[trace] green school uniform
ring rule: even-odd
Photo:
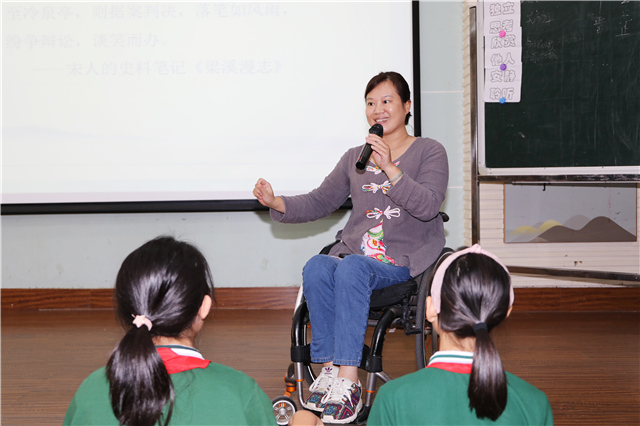
[[[175,392],[175,401],[170,425],[276,425],[271,401],[252,378],[243,373],[226,366],[207,361],[193,348],[170,346],[171,359],[168,363],[165,355],[159,350],[171,377]],[[93,373],[82,383],[71,402],[62,425],[118,425],[119,423],[113,412],[109,395],[109,384],[103,367]],[[196,357],[196,366],[191,366],[188,357]]]
[[[381,387],[375,400],[367,422],[367,426],[386,425],[553,425],[552,411],[546,395],[540,390],[514,375],[507,372],[507,404],[504,412],[495,422],[488,419],[478,419],[474,411],[469,408],[468,389],[472,358],[472,352],[442,351],[433,355],[427,368],[418,371],[388,382]]]

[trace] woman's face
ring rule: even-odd
[[[389,81],[384,81],[378,85],[366,95],[366,114],[367,120],[370,126],[376,123],[382,124],[384,130],[384,134],[390,134],[399,128],[404,128],[405,124],[405,116],[410,112],[411,100],[403,103],[394,85]]]

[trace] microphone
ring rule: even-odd
[[[373,151],[371,144],[365,143],[362,149],[358,159],[356,163],[356,168],[359,170],[363,170],[366,166]],[[383,127],[380,123],[375,123],[369,130],[369,134],[374,134],[380,137],[384,136],[383,135]]]

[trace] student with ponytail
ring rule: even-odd
[[[440,350],[432,356],[427,368],[391,381],[381,387],[375,399],[367,425],[464,425],[479,424],[528,425],[553,425],[553,418],[549,402],[545,394],[525,381],[505,371],[497,350],[489,333],[509,315],[514,299],[509,272],[496,256],[475,245],[448,256],[436,269],[432,281],[431,295],[427,299],[427,317],[440,337]]]
[[[192,245],[167,237],[159,237],[141,246],[125,259],[117,276],[114,293],[117,316],[126,333],[113,352],[106,366],[91,374],[82,384],[71,402],[63,424],[68,425],[212,425],[244,424],[249,425],[276,425],[271,402],[253,379],[243,373],[205,359],[193,346],[213,303],[213,284],[208,264],[201,252]]]

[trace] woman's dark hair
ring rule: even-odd
[[[441,291],[441,309],[438,319],[440,327],[445,331],[453,332],[458,338],[475,337],[475,347],[468,391],[471,409],[475,409],[478,418],[488,418],[495,421],[505,409],[507,400],[507,388],[506,377],[500,357],[489,334],[489,332],[506,318],[509,309],[510,295],[510,276],[502,266],[490,257],[480,254],[468,253],[454,260],[445,273]],[[486,330],[479,326],[475,332],[474,326],[479,323],[486,323]]]
[[[372,78],[368,83],[365,90],[365,101],[368,94],[376,87],[383,82],[388,81],[392,83],[401,99],[403,105],[410,100],[410,89],[408,84],[402,75],[396,72],[391,71],[387,72],[382,72]],[[411,116],[410,112],[405,115],[405,125],[407,125]]]
[[[178,241],[171,237],[159,237],[144,244],[126,257],[118,273],[115,285],[114,298],[118,319],[126,333],[113,352],[107,364],[106,374],[110,387],[110,397],[113,410],[121,425],[152,425],[163,422],[163,411],[168,402],[169,408],[164,424],[168,424],[173,410],[174,396],[172,381],[151,339],[155,336],[178,337],[190,330],[206,294],[213,298],[213,283],[209,267],[202,253],[192,245]],[[136,315],[145,315],[152,323],[151,331],[144,325],[137,327],[132,322]]]

